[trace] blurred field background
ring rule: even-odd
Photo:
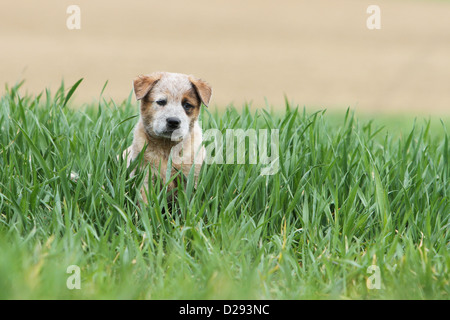
[[[266,98],[271,106],[284,108],[284,94],[291,101],[311,109],[343,110],[348,107],[366,113],[450,114],[450,1],[414,0],[269,1],[261,0],[234,1],[142,1],[70,0],[10,1],[0,0],[0,82],[3,95],[5,82],[11,85],[20,80],[27,80],[21,90],[37,94],[47,87],[55,91],[63,78],[68,86],[83,77],[83,82],[77,90],[73,106],[91,102],[98,97],[106,80],[109,82],[103,96],[122,102],[131,93],[131,81],[136,75],[160,70],[193,74],[210,82],[214,89],[212,107],[223,108],[232,102],[237,108],[250,101],[253,107],[264,107]],[[381,30],[370,30],[366,28],[367,8],[371,3],[381,6]],[[75,3],[81,7],[81,30],[70,30],[66,27],[67,7]]]

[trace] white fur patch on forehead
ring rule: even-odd
[[[192,89],[192,84],[189,79],[187,75],[176,73],[171,73],[163,72],[161,79],[157,83],[151,92],[156,96],[169,95],[168,99],[169,98],[176,100],[181,100],[183,95],[188,91]]]

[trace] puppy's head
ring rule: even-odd
[[[146,132],[150,136],[156,138],[169,139],[173,141],[179,141],[185,138],[198,118],[201,104],[208,105],[212,92],[211,87],[205,82],[192,76],[175,73],[158,72],[148,75],[140,76],[134,80],[134,90],[137,100],[140,100],[140,112]]]

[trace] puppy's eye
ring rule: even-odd
[[[194,107],[189,103],[185,102],[183,105],[184,109],[186,110],[190,110]]]
[[[155,102],[157,103],[157,104],[161,106],[165,106],[167,104],[167,100],[161,99]]]

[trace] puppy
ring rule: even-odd
[[[165,184],[169,156],[172,155],[172,161],[171,176],[182,170],[183,175],[188,175],[192,166],[194,166],[195,185],[205,156],[205,150],[202,144],[202,131],[198,119],[201,104],[208,105],[212,94],[212,89],[205,81],[186,74],[162,72],[157,72],[149,75],[142,75],[136,78],[133,83],[135,96],[140,103],[140,118],[135,128],[132,145],[124,151],[123,156],[127,158],[128,164],[137,157],[144,148],[142,167],[149,164],[153,177],[146,176],[143,187],[140,191],[144,201],[147,203],[146,190],[150,179],[155,180],[154,175],[158,174]],[[176,187],[176,178],[168,186],[169,190]]]

